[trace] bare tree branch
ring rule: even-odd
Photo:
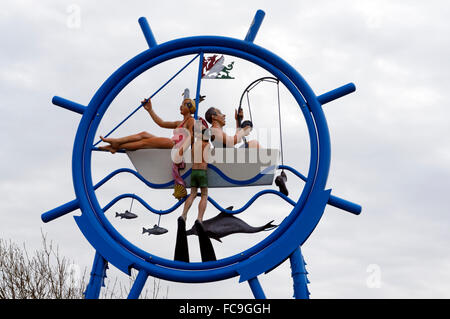
[[[10,241],[0,239],[0,299],[83,299],[86,288],[86,269],[82,270],[68,259],[60,254],[59,247],[54,245],[41,231],[42,247],[30,254],[25,245],[20,246]],[[101,298],[112,299],[126,298],[138,274],[133,270],[132,276],[128,277],[128,285],[122,284],[116,277],[114,281],[108,278],[106,285],[102,290]],[[148,289],[144,289],[140,298],[159,298],[161,288],[159,279],[153,278],[153,289],[150,295]],[[161,297],[167,299],[168,291],[167,286],[166,295]]]

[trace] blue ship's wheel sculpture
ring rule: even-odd
[[[166,280],[189,283],[212,282],[239,276],[239,282],[248,281],[255,298],[265,298],[264,293],[257,277],[275,268],[290,257],[294,282],[294,297],[299,298],[308,298],[306,274],[300,248],[314,230],[323,214],[325,206],[329,204],[355,214],[361,213],[361,206],[331,195],[331,190],[325,189],[330,165],[330,137],[322,105],[355,91],[355,86],[351,83],[324,94],[317,96],[297,71],[276,55],[253,43],[265,13],[259,9],[244,40],[215,36],[200,36],[177,39],[158,45],[145,18],[140,18],[139,22],[150,48],[125,63],[106,80],[86,106],[58,97],[53,98],[54,104],[81,114],[82,116],[75,139],[73,153],[73,177],[76,199],[43,214],[42,221],[48,222],[78,209],[82,211],[81,216],[75,216],[76,223],[96,252],[90,280],[85,294],[86,298],[98,298],[108,263],[129,275],[132,269],[139,271],[128,298],[138,298],[149,275]],[[295,99],[303,114],[308,128],[311,154],[307,177],[287,165],[279,165],[280,169],[288,170],[306,182],[298,200],[294,201],[283,194],[273,190],[265,190],[256,195],[249,202],[266,193],[275,193],[293,205],[292,211],[270,235],[252,247],[235,255],[214,261],[189,263],[170,260],[153,255],[135,246],[122,236],[110,223],[104,215],[105,210],[118,200],[125,197],[132,197],[146,203],[133,194],[125,194],[105,207],[101,208],[94,191],[116,174],[124,171],[139,174],[128,169],[121,169],[111,174],[97,184],[93,184],[91,172],[91,155],[95,149],[94,138],[101,119],[111,103],[121,90],[140,74],[165,61],[187,55],[197,55],[202,61],[204,53],[216,53],[233,56],[252,62],[266,70],[283,83]],[[155,213],[169,213],[181,205],[181,201],[167,211],[158,211],[146,206]],[[223,208],[211,199],[212,203],[222,211],[236,213]]]

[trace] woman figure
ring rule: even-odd
[[[151,134],[145,131],[137,134],[119,138],[104,138],[100,136],[101,140],[109,144],[105,146],[100,146],[99,149],[109,151],[114,154],[117,151],[121,149],[133,151],[135,150],[148,148],[171,149],[173,148],[178,149],[182,147],[188,148],[193,142],[193,128],[195,121],[192,115],[196,109],[195,102],[191,99],[185,97],[180,107],[180,112],[183,117],[182,121],[164,121],[153,111],[150,99],[145,100],[141,102],[149,114],[156,124],[163,128],[173,129],[173,138],[159,137]],[[185,163],[181,160],[172,163],[172,175],[174,179],[174,197],[180,200],[187,195],[186,186],[184,181],[180,175],[180,170],[184,168]],[[179,149],[180,157],[185,149]],[[185,139],[190,138],[189,144]]]
[[[184,119],[180,121],[164,121],[156,114],[152,108],[152,104],[150,98],[141,102],[155,123],[162,128],[174,129],[174,134],[173,138],[159,137],[151,134],[145,131],[133,135],[117,138],[105,138],[100,136],[101,140],[109,145],[99,147],[99,149],[108,151],[114,154],[117,151],[121,149],[133,151],[140,149],[150,148],[171,149],[183,139],[183,134],[181,134],[180,129],[186,129],[190,134],[193,139],[193,126],[195,121],[192,115],[195,111],[196,108],[195,103],[192,99],[185,98],[180,106],[180,112]]]

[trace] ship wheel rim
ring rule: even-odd
[[[82,211],[91,221],[101,226],[99,230],[103,230],[102,236],[110,236],[117,246],[113,250],[123,249],[128,250],[122,254],[127,256],[133,268],[144,269],[151,274],[164,279],[187,282],[203,282],[229,278],[237,275],[235,265],[244,260],[260,252],[264,247],[248,255],[240,253],[214,262],[198,263],[186,263],[168,260],[148,253],[132,244],[117,231],[103,215],[93,188],[91,169],[92,146],[94,137],[99,124],[104,113],[120,91],[141,73],[156,65],[177,57],[203,52],[208,53],[222,53],[238,57],[260,66],[279,79],[286,87],[296,85],[296,92],[289,90],[296,100],[303,113],[308,126],[311,152],[309,173],[305,186],[296,204],[286,219],[295,213],[300,214],[302,208],[313,191],[323,191],[329,166],[329,152],[322,152],[324,156],[315,158],[312,152],[319,149],[321,134],[328,136],[328,130],[323,112],[312,90],[298,72],[281,59],[272,53],[251,43],[230,38],[218,37],[191,37],[171,41],[146,51],[133,58],[123,65],[107,79],[95,94],[81,120],[75,141],[73,155],[73,176],[75,191],[79,200]],[[251,250],[273,235],[272,240],[265,244],[266,247],[277,241],[283,229],[288,229],[292,223],[293,218],[290,223],[283,221],[284,227],[277,229],[270,235],[247,250]],[[137,73],[108,101],[112,92],[121,86],[120,82],[134,73]],[[301,106],[299,99],[308,105],[310,113],[305,111]],[[101,253],[103,248],[90,241],[91,245]],[[325,133],[324,126],[317,126],[317,117],[325,124]],[[317,185],[318,175],[322,175],[322,185]],[[304,242],[313,230],[308,233],[302,234]],[[144,70],[138,69],[149,62],[150,66]],[[187,275],[190,270],[198,270],[193,274]],[[111,234],[109,227],[113,229],[117,234]],[[171,271],[170,276],[164,271],[168,269]],[[118,234],[121,241],[117,243]],[[181,272],[176,275],[172,272]],[[219,273],[211,275],[214,271]],[[311,122],[315,125],[312,129]]]

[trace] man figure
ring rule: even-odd
[[[239,111],[235,111],[236,127],[236,132],[234,136],[229,136],[222,130],[226,122],[225,117],[218,108],[211,107],[205,112],[205,117],[208,122],[212,124],[211,133],[211,143],[217,148],[233,147],[244,139],[245,147],[248,148],[262,148],[257,140],[246,141],[244,137],[249,135],[252,129],[252,123],[249,121],[243,121],[243,129],[239,124],[239,118],[243,119],[243,112],[241,108]],[[287,196],[289,193],[286,186],[287,176],[283,170],[280,175],[275,178],[275,183],[279,188],[280,192]]]
[[[249,135],[251,131],[251,126],[247,126],[243,128],[239,127],[238,114],[235,110],[236,127],[236,131],[234,136],[229,136],[222,130],[226,123],[226,116],[217,108],[212,107],[207,110],[205,114],[205,118],[211,125],[211,141],[214,146],[218,148],[233,147],[237,144],[241,142],[243,137]],[[261,148],[257,140],[253,140],[248,142],[248,148]],[[242,119],[243,116],[243,112],[241,108],[239,115]]]
[[[208,183],[207,174],[208,156],[210,149],[209,139],[204,133],[207,127],[205,127],[206,123],[203,124],[201,120],[195,122],[194,131],[194,138],[195,140],[191,148],[192,158],[193,162],[192,166],[191,181],[191,193],[185,203],[182,215],[183,219],[186,220],[188,211],[197,195],[197,189],[200,188],[201,192],[201,199],[199,203],[197,220],[201,222],[203,221],[203,216],[206,209],[208,193]]]
[[[175,250],[175,255],[174,259],[182,261],[189,262],[189,257],[186,232],[186,221],[188,212],[197,196],[197,191],[200,187],[201,197],[198,207],[198,216],[195,225],[199,239],[202,261],[209,261],[216,260],[214,250],[209,238],[206,234],[203,228],[202,223],[207,204],[208,194],[208,187],[207,170],[210,148],[209,139],[205,131],[207,128],[207,123],[202,119],[195,122],[194,127],[194,142],[191,148],[192,157],[191,188],[191,193],[185,202],[182,215],[178,219],[177,240]]]

